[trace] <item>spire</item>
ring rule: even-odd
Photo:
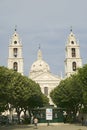
[[[40,43],[39,46],[39,51],[41,47],[40,48]]]
[[[40,49],[40,45],[39,43],[39,48],[38,52],[37,57],[38,60],[42,60],[42,53]]]
[[[69,37],[72,38],[70,37],[75,37],[75,36],[72,30],[72,25],[70,28],[70,33]]]
[[[70,28],[70,32],[72,32],[72,25]]]
[[[14,30],[14,32],[11,39],[12,42],[10,43],[15,44],[13,43],[17,44],[21,44],[19,34],[18,36],[17,29],[17,25],[15,25]]]
[[[15,33],[17,30],[17,25],[15,25]]]

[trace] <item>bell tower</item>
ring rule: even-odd
[[[11,41],[10,39],[9,50],[8,63],[8,67],[9,69],[13,69],[13,70],[18,72],[22,74],[23,76],[23,63],[22,50],[22,46],[19,36],[17,32],[17,30],[15,27],[15,31],[13,35],[12,36]]]
[[[69,77],[70,75],[75,73],[77,69],[78,68],[82,67],[82,60],[80,56],[80,48],[79,43],[78,43],[74,34],[72,31],[72,29],[71,27],[70,33],[68,37],[68,38],[65,50],[66,51],[65,64],[65,77]]]

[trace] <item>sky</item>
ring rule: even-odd
[[[33,63],[37,58],[37,52],[40,44],[41,49],[44,61],[48,63],[50,67],[50,71],[54,74],[60,76],[62,71],[63,76],[65,72],[64,59],[65,61],[65,47],[68,35],[70,34],[70,27],[72,26],[73,33],[74,33],[80,45],[80,52],[83,64],[87,64],[87,0],[0,0],[0,66],[6,66],[7,68],[8,52],[8,48],[10,39],[14,33],[15,27],[16,24],[17,28],[17,32],[19,35],[22,42],[23,48],[24,68],[24,75],[28,76],[30,71],[31,66]]]

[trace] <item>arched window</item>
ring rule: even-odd
[[[72,65],[72,70],[75,71],[76,71],[76,62],[73,62]]]
[[[17,41],[14,41],[14,44],[17,44]],[[16,35],[15,34],[15,36],[16,36]]]
[[[71,41],[71,44],[74,44],[74,41]]]
[[[47,97],[48,95],[48,87],[44,87],[44,93]]]
[[[76,49],[75,48],[71,48],[71,51],[72,57],[76,57]]]
[[[16,72],[18,69],[18,63],[16,62],[14,62],[13,67],[13,68]]]
[[[17,57],[18,49],[19,48],[13,48],[13,53],[14,57]]]

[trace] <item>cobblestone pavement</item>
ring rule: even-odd
[[[38,124],[37,130],[87,130],[87,126],[83,126],[76,124],[65,124],[62,123],[58,124],[50,124],[48,127],[47,124],[42,125],[44,124],[40,125],[42,124]],[[32,125],[19,125],[15,126],[0,126],[0,130],[36,130],[36,128]]]

